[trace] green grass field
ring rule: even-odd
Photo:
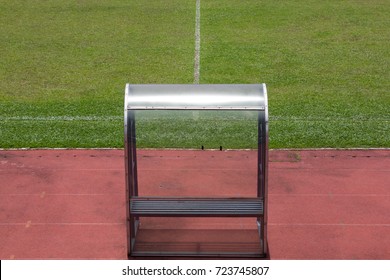
[[[76,1],[44,0],[17,1],[0,0],[0,148],[41,147],[123,147],[123,99],[125,83],[193,83],[194,62],[195,0],[126,0]],[[270,117],[270,148],[361,147],[390,147],[390,4],[385,0],[317,1],[313,0],[289,1],[229,0],[201,0],[201,15],[200,83],[266,83],[268,88]],[[169,135],[155,134],[155,127],[144,124],[145,138],[153,139],[154,143],[144,142],[143,146],[170,147]],[[199,147],[199,139],[186,139],[186,147]],[[249,123],[242,128],[237,127],[234,133],[246,135]],[[235,140],[232,147],[244,147],[243,143]],[[166,122],[170,129],[175,129],[174,123]]]

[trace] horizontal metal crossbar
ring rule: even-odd
[[[177,216],[218,217],[226,216],[227,217],[257,217],[263,215],[263,201],[259,198],[162,198],[140,197],[135,197],[130,200],[130,214],[136,216]]]

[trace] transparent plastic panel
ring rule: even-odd
[[[219,110],[211,111],[189,111],[185,110],[145,111],[140,110],[135,113],[136,125],[137,153],[138,185],[139,196],[176,197],[257,197],[257,171],[258,111],[223,111]]]
[[[257,140],[258,134],[257,130],[258,112],[254,111],[193,110],[192,110],[138,110],[135,115],[136,119],[137,143],[137,148],[157,148],[202,149],[242,149],[257,149]]]

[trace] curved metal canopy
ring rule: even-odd
[[[259,111],[266,110],[267,105],[266,84],[215,84],[211,85],[193,84],[195,85],[181,84],[126,84],[125,110],[186,110],[190,109],[195,110],[257,110]]]

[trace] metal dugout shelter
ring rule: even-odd
[[[127,84],[125,92],[124,120],[126,195],[127,223],[128,257],[147,256],[158,256],[243,257],[255,257],[264,258],[268,257],[267,238],[267,204],[268,148],[268,113],[267,92],[265,84],[206,84],[189,85],[169,84],[159,85],[147,84],[143,85]],[[142,185],[138,186],[136,135],[142,132],[136,131],[136,118],[138,112],[146,113],[150,111],[162,111],[172,110],[177,111],[189,110],[196,111],[212,111],[216,113],[222,112],[245,111],[255,114],[257,121],[257,185],[252,186],[257,189],[257,195],[253,197],[184,197],[139,196],[139,189]],[[208,252],[199,250],[180,252],[158,251],[144,252],[136,249],[137,239],[137,232],[140,228],[140,217],[252,217],[256,220],[259,242],[259,246],[257,251],[246,252],[244,247],[241,252],[212,251]]]

